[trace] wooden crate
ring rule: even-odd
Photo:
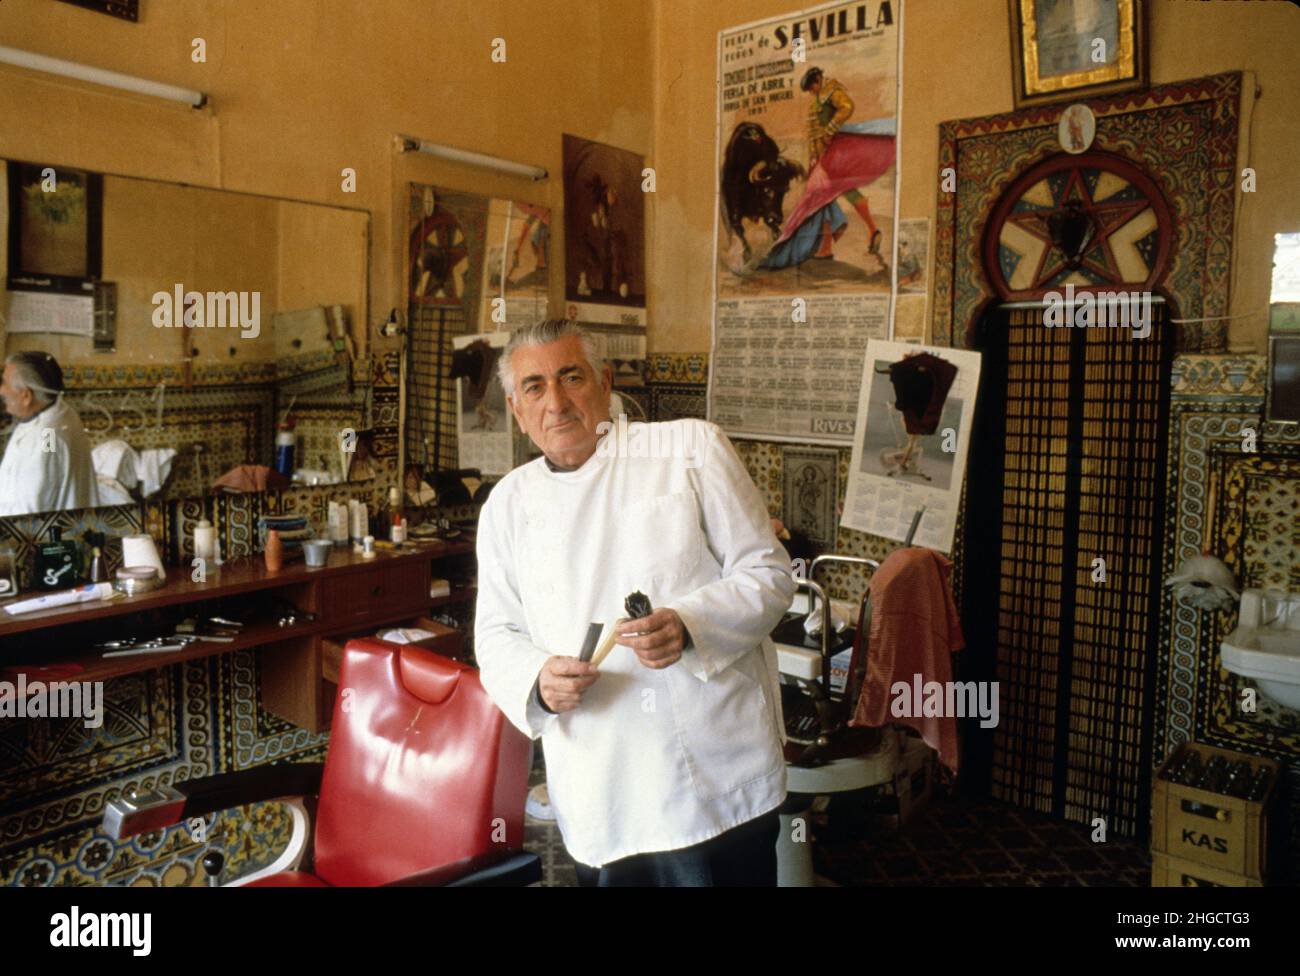
[[[1265,883],[1260,879],[1219,870],[1200,863],[1170,856],[1159,852],[1153,852],[1152,877],[1151,887],[1190,887],[1213,886],[1244,887],[1262,887]]]
[[[1268,808],[1279,778],[1279,766],[1274,760],[1234,752],[1198,743],[1185,743],[1162,764],[1153,785],[1152,816],[1152,852],[1199,864],[1225,874],[1259,880],[1265,878],[1267,870]],[[1180,758],[1186,748],[1200,753],[1203,767],[1213,756],[1220,756],[1229,762],[1246,761],[1254,772],[1261,765],[1270,769],[1270,781],[1263,799],[1252,801],[1178,784],[1159,778],[1165,769]]]

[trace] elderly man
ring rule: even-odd
[[[479,517],[476,651],[485,688],[515,726],[544,744],[551,804],[582,885],[775,885],[778,809],[787,794],[775,649],[767,637],[795,594],[789,559],[774,536],[766,507],[730,442],[715,424],[689,419],[659,424],[652,445],[693,445],[693,450],[621,450],[609,428],[611,372],[596,355],[591,339],[572,323],[552,320],[515,332],[500,359],[500,375],[513,415],[545,455],[509,473],[493,490]],[[576,658],[590,624],[622,618],[625,597],[638,590],[649,596],[654,612],[618,626],[617,644],[599,668]]]
[[[0,396],[8,413],[17,420],[0,464],[0,516],[97,507],[100,503],[89,440],[77,412],[63,401],[63,372],[54,357],[45,352],[21,352],[7,356],[0,385]]]

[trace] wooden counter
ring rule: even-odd
[[[142,595],[65,606],[14,616],[0,612],[0,680],[16,681],[22,673],[28,683],[39,680],[96,681],[159,668],[192,659],[256,648],[261,656],[263,707],[314,732],[327,726],[333,702],[321,676],[321,639],[373,635],[378,628],[429,613],[437,608],[474,599],[472,588],[454,589],[449,596],[430,597],[430,582],[437,564],[473,555],[472,538],[424,545],[408,544],[400,550],[380,550],[370,559],[343,547],[333,550],[325,567],[310,568],[300,559],[275,572],[267,571],[261,554],[210,567],[205,582],[192,582],[190,569],[170,569],[165,586]],[[158,634],[159,610],[192,616],[212,615],[219,601],[241,596],[268,596],[289,601],[296,609],[316,614],[316,620],[281,628],[274,619],[249,622],[233,642],[198,641],[182,650],[107,658],[92,646],[110,629],[135,629],[142,638]]]

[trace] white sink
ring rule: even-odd
[[[1246,589],[1242,595],[1238,627],[1221,642],[1222,664],[1228,671],[1251,679],[1263,694],[1282,705],[1300,712],[1300,593]]]

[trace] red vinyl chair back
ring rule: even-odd
[[[331,885],[377,885],[505,846],[519,850],[523,845],[523,819],[531,754],[530,741],[513,727],[484,692],[477,670],[430,651],[371,639],[351,641],[344,650],[316,821],[314,874]]]

